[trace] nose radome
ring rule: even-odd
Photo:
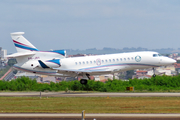
[[[161,59],[162,61],[161,60],[161,65],[171,65],[177,62],[175,61],[177,60],[171,59],[173,58],[169,58],[165,57],[167,58]]]
[[[178,62],[176,60],[172,59],[171,62],[172,60],[172,64]]]
[[[169,64],[173,64],[176,63],[176,60],[169,58],[168,61]]]

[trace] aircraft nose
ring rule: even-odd
[[[168,60],[168,64],[172,64],[176,63],[176,60],[169,58]]]
[[[173,64],[177,62],[177,61],[173,59],[171,60],[172,64]]]
[[[160,61],[161,65],[166,65],[164,66],[168,65],[171,65],[177,62],[175,61],[177,60],[173,60],[175,59],[165,57],[164,59],[161,59],[161,63]]]

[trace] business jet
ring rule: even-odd
[[[70,77],[82,76],[82,79],[80,80],[81,84],[87,84],[87,79],[88,81],[90,75],[94,75],[111,74],[124,71],[136,69],[154,68],[157,67],[170,65],[176,62],[175,60],[167,57],[162,56],[158,53],[149,51],[137,52],[124,53],[112,54],[89,56],[67,58],[66,55],[66,51],[64,50],[41,51],[40,51],[25,38],[23,36],[24,32],[13,32],[15,33],[11,33],[11,36],[17,51],[18,52],[7,56],[9,58],[16,58],[17,62],[14,66],[17,70],[29,72],[39,74],[41,74],[53,76],[58,76],[65,77],[72,76]]]

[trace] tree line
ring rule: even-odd
[[[176,76],[167,76],[163,75],[165,76],[159,76],[153,77],[149,79],[130,79],[125,81],[121,80],[113,79],[115,80],[109,80],[104,83],[99,81],[89,80],[88,81],[87,85],[81,85],[79,81],[78,80],[72,81],[67,81],[69,82],[63,81],[58,83],[50,82],[50,84],[44,83],[36,83],[38,82],[34,79],[30,79],[29,77],[25,77],[25,76],[9,81],[0,80],[0,91],[64,91],[68,90],[77,91],[83,90],[84,91],[91,91],[110,92],[122,92],[126,91],[126,87],[134,87],[135,90],[142,91],[163,91],[180,90],[180,75]]]

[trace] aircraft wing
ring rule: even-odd
[[[85,73],[89,73],[102,72],[112,71],[113,70],[105,69],[99,69],[91,70],[77,69],[67,69],[55,68],[51,68],[53,69],[64,72],[74,72]]]
[[[108,67],[98,68],[84,69],[64,69],[57,67],[59,68],[51,67],[47,66],[43,61],[39,60],[38,61],[42,68],[50,68],[54,70],[58,70],[60,72],[67,72],[82,73],[87,73],[91,74],[96,73],[111,72],[114,73],[112,72],[117,72],[121,70],[119,69],[109,69]]]
[[[34,55],[36,53],[32,52],[25,53],[21,52],[23,53],[19,52],[17,53],[16,53],[9,55],[5,56],[9,58],[14,58],[23,56]]]
[[[53,69],[64,72],[89,72],[87,73],[93,72],[88,70],[83,70],[71,69],[65,69],[55,68],[51,68]]]

